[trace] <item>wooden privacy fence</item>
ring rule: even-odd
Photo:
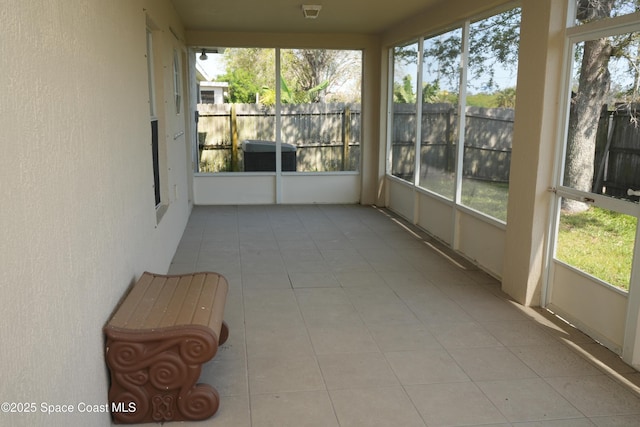
[[[514,110],[502,108],[465,107],[465,142],[463,164],[463,177],[496,182],[508,182],[510,165],[514,116]],[[455,165],[456,148],[458,140],[458,115],[455,106],[448,104],[423,104],[421,122],[420,169],[421,179],[431,173],[453,173]],[[405,179],[412,179],[415,166],[416,110],[415,104],[394,104],[392,143],[392,174]]]
[[[629,195],[628,190],[640,191],[640,104],[631,105],[626,104],[609,111],[607,105],[603,107],[597,131],[592,192],[637,201],[639,197]],[[514,109],[467,107],[465,111],[465,141],[463,164],[463,177],[494,182],[508,182],[513,138]],[[445,174],[454,172],[457,140],[458,117],[456,109],[450,104],[424,104],[421,126],[420,163],[420,182],[429,174]],[[416,108],[414,104],[394,104],[392,140],[392,174],[412,181],[415,165]]]
[[[608,111],[606,104],[603,108],[599,123],[596,143],[594,169],[593,192],[610,196],[638,201],[638,196],[628,196],[627,190],[640,190],[640,125],[637,121],[640,113],[638,104],[619,106],[613,111]]]
[[[283,105],[281,109],[282,131],[282,142],[296,146],[297,171],[332,171],[355,170],[359,169],[360,147],[360,105],[341,103],[330,104],[307,104]],[[258,140],[275,141],[275,108],[256,104],[198,104],[199,117],[198,130],[199,145],[200,171],[205,172],[236,171],[244,170],[243,153],[241,149],[242,142],[246,140]]]

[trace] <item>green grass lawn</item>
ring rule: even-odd
[[[627,290],[629,285],[637,221],[634,217],[609,211],[601,208],[592,207],[587,211],[575,214],[561,213],[558,241],[556,251],[556,258],[617,287]]]
[[[495,218],[507,222],[508,183],[495,182],[467,179],[463,179],[462,190],[461,195],[463,204]]]
[[[634,217],[591,206],[586,212],[571,214],[562,211],[556,250],[556,258],[576,268],[624,290],[628,290],[630,278],[637,221]],[[462,204],[501,220],[506,221],[508,193],[508,184],[468,179],[464,178],[462,188]],[[453,197],[453,179],[435,176],[420,184],[447,197]]]
[[[495,218],[506,222],[507,214],[508,188],[508,183],[486,181],[467,178],[463,178],[461,193],[461,203],[464,205],[491,216]],[[420,185],[428,189],[444,196],[452,200],[454,193],[455,177],[451,174],[435,174],[421,181]]]

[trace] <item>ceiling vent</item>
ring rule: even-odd
[[[310,19],[316,19],[318,16],[322,7],[321,5],[302,5],[302,7],[303,13],[305,18]]]

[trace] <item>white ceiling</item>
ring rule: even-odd
[[[371,34],[380,33],[392,26],[400,23],[418,13],[446,0],[232,0],[171,0],[187,30],[197,30],[227,32],[291,32],[314,33],[348,33]],[[305,19],[302,12],[302,4],[316,4],[323,6],[317,19]]]

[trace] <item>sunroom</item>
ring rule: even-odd
[[[37,403],[35,414],[0,413],[12,425],[110,425],[109,414],[78,411],[82,403],[105,403],[109,382],[101,330],[125,292],[145,271],[174,274],[215,269],[227,277],[231,288],[225,311],[231,330],[229,345],[202,373],[222,394],[221,410],[204,425],[299,425],[303,416],[313,425],[513,425],[520,422],[636,425],[640,412],[640,250],[638,246],[640,132],[637,126],[640,37],[640,14],[636,0],[414,0],[376,4],[365,0],[301,2],[182,0],[96,2],[58,0],[41,3],[10,1],[1,16],[4,90],[0,118],[6,136],[2,161],[2,287],[6,302],[0,325],[3,402]],[[42,411],[52,405],[77,411]],[[450,405],[452,397],[469,405]]]

